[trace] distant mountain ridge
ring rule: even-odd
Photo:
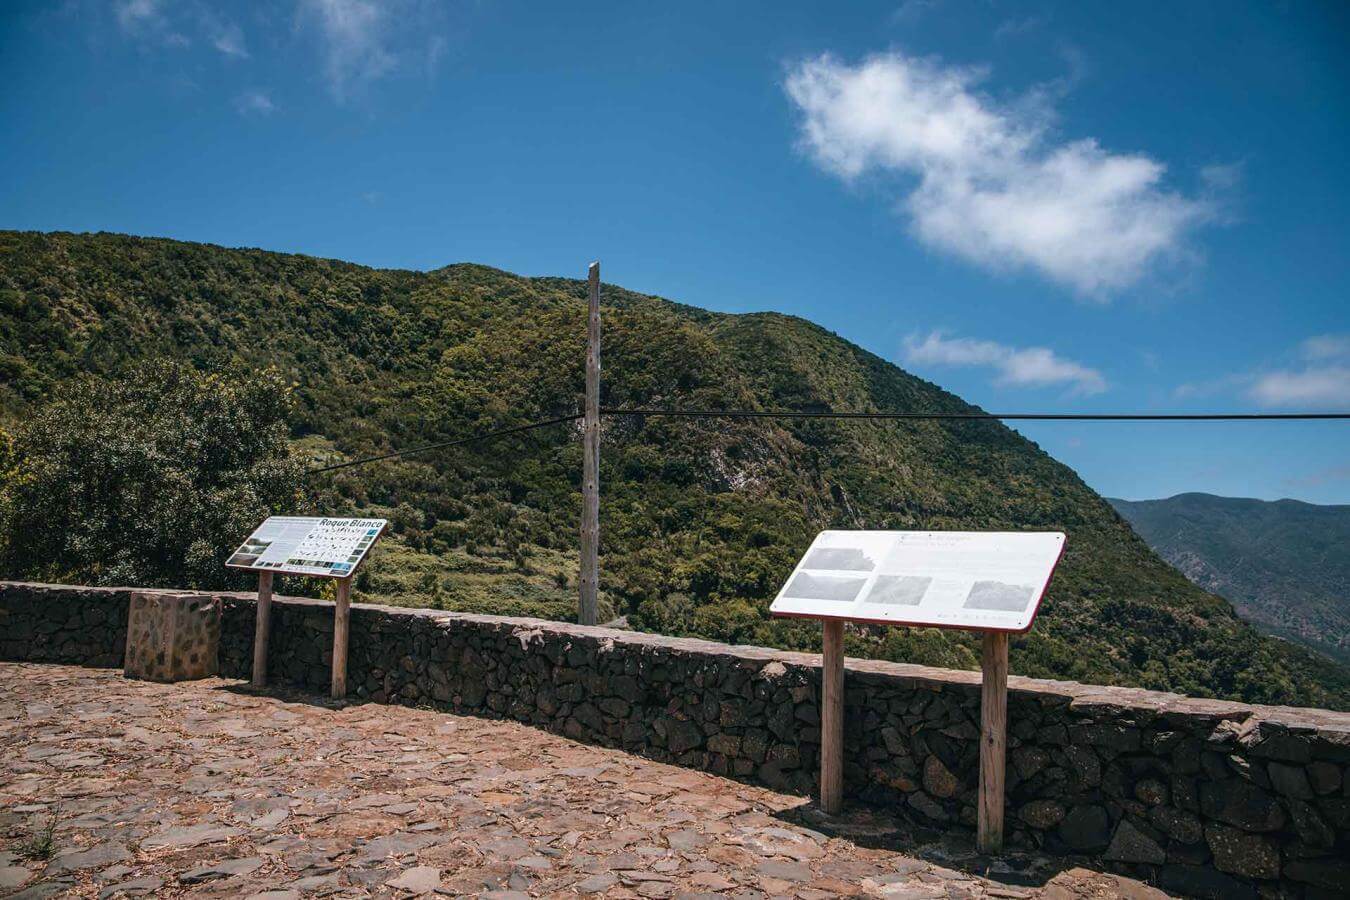
[[[1268,633],[1296,641],[1345,663],[1350,663],[1350,505],[1317,505],[1289,499],[1274,501],[1223,497],[1200,493],[1185,493],[1166,499],[1143,501],[1110,500],[1117,510],[1156,551],[1198,585],[1233,602],[1240,615]]]

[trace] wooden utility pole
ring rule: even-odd
[[[984,631],[982,647],[982,700],[981,704],[980,777],[978,799],[977,847],[982,854],[997,855],[1002,852],[1003,840],[1007,702],[1008,636],[1006,632]]]
[[[252,686],[258,688],[265,687],[267,679],[267,660],[270,630],[273,583],[273,573],[269,571],[259,572],[259,582],[256,603],[256,617],[253,665]]]
[[[820,787],[820,807],[826,814],[837,815],[842,807],[843,783],[844,654],[843,649],[843,620],[826,618],[823,624]]]
[[[600,351],[600,276],[598,261],[590,264],[588,275],[588,309],[585,389],[581,540],[579,586],[579,622],[583,625],[596,625],[598,612],[599,487],[599,448],[600,434],[599,411]]]

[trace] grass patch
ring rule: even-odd
[[[55,844],[54,833],[59,822],[59,811],[53,810],[42,827],[25,840],[19,843],[16,849],[17,855],[22,858],[32,860],[49,860],[55,853]]]
[[[494,548],[479,548],[479,555],[471,555],[456,547],[439,556],[410,547],[397,535],[390,534],[379,543],[357,577],[354,595],[356,602],[493,615],[533,617],[559,621],[576,621],[578,599],[575,581],[575,554],[535,547],[525,566],[515,561],[504,551],[493,553]],[[602,622],[615,617],[615,604],[601,593],[599,615]]]

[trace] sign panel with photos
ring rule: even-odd
[[[1029,629],[1066,542],[1063,532],[969,532],[825,531],[818,535],[769,609],[774,615],[842,619],[886,624],[942,627],[989,631],[1023,632]]]
[[[383,519],[298,517],[273,516],[264,521],[226,562],[229,567],[284,574],[339,578],[350,577],[388,523]]]

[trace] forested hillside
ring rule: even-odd
[[[816,627],[768,619],[767,604],[814,533],[824,527],[1059,529],[1069,534],[1068,550],[1033,633],[1013,645],[1014,672],[1273,702],[1350,707],[1346,669],[1253,631],[1225,601],[1198,589],[1149,550],[1104,499],[1028,440],[992,422],[729,421],[620,418],[604,422],[602,464],[602,589],[607,611],[639,628],[788,647],[817,646]],[[130,362],[167,357],[204,369],[277,367],[295,386],[292,440],[312,465],[442,440],[577,410],[583,379],[585,287],[581,281],[521,277],[474,264],[427,272],[376,270],[331,260],[125,236],[0,232],[0,406],[12,431],[58,386],[84,373],[115,374]],[[388,515],[394,534],[358,582],[358,600],[564,617],[574,608],[581,455],[578,429],[564,424],[499,441],[349,469],[311,479],[305,491],[316,510]],[[604,405],[808,409],[969,411],[973,406],[806,321],[776,314],[721,315],[606,285],[604,289]],[[975,641],[957,632],[864,629],[850,635],[849,653],[967,668],[977,664]]]
[[[1350,506],[1309,504],[1293,500],[1267,501],[1189,493],[1165,499],[1142,501],[1111,501],[1153,548],[1197,584],[1232,601],[1241,615],[1262,630],[1305,644],[1345,663],[1350,663]]]

